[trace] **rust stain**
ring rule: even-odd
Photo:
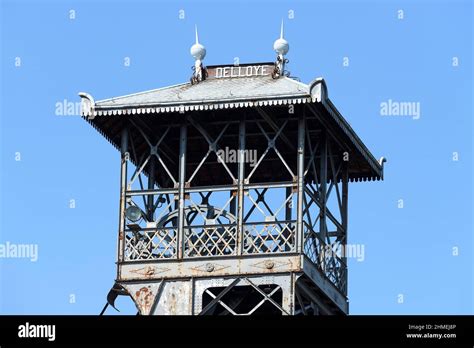
[[[135,296],[136,302],[140,309],[140,312],[144,314],[149,314],[149,312],[153,303],[154,297],[153,293],[150,288],[146,287],[142,287],[140,290],[136,291]]]
[[[169,306],[170,314],[174,315],[176,314],[176,310],[177,302],[176,296],[173,292],[170,297]]]

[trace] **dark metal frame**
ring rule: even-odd
[[[178,263],[192,259],[213,260],[221,258],[233,258],[270,256],[299,255],[322,275],[345,299],[347,295],[347,268],[345,254],[338,255],[332,250],[338,246],[345,246],[347,242],[348,163],[343,160],[345,148],[323,127],[317,126],[318,115],[312,112],[307,115],[304,107],[297,115],[276,119],[270,117],[265,108],[257,107],[251,117],[243,115],[232,123],[238,125],[238,134],[231,134],[238,139],[237,165],[232,168],[218,154],[219,144],[231,123],[216,122],[223,128],[214,138],[193,114],[182,114],[179,122],[167,125],[161,134],[148,135],[145,126],[130,118],[123,130],[121,139],[121,183],[117,282],[127,285],[121,273],[121,265],[148,262],[153,264]],[[302,282],[296,287],[296,280],[303,275],[302,271],[298,273],[286,273],[294,280],[291,291],[295,299],[291,309],[282,309],[283,314],[312,313],[330,314],[335,311],[323,303],[320,295]],[[196,183],[194,179],[212,153],[229,175],[229,184],[215,186]],[[252,178],[271,151],[274,155],[273,161],[278,158],[282,170],[288,173],[290,180],[277,182],[253,182]],[[251,170],[245,162],[247,127],[250,123],[257,127],[267,145],[265,151],[259,155],[257,163]],[[209,148],[198,163],[190,164],[187,157],[190,129],[208,143]],[[140,135],[149,148],[148,154],[139,159],[131,134]],[[127,207],[134,205],[142,210],[142,221],[135,223],[128,222],[125,214]],[[172,129],[179,137],[179,148],[171,148],[166,139]],[[290,122],[296,122],[297,142],[291,141],[292,135],[284,131]],[[162,174],[169,184],[161,188],[155,176],[157,165]],[[277,194],[284,192],[283,198],[278,202],[273,201]],[[235,276],[236,281],[246,275],[245,270]],[[134,170],[131,174],[128,167],[134,163]],[[266,272],[278,272],[267,266]],[[279,146],[285,146],[285,153],[280,152]],[[295,163],[289,163],[288,158],[296,158]],[[332,200],[337,213],[329,206]],[[142,280],[150,279],[145,275]]]

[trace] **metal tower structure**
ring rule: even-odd
[[[348,314],[347,261],[344,247],[348,239],[348,191],[349,181],[383,180],[383,158],[378,162],[329,99],[325,81],[319,78],[306,85],[290,77],[285,68],[288,43],[282,36],[273,45],[277,55],[276,63],[203,66],[206,50],[197,39],[190,52],[196,60],[191,82],[96,102],[88,93],[82,93],[82,116],[121,152],[121,170],[117,272],[115,283],[107,298],[111,306],[118,295],[130,295],[142,315],[165,314],[207,315],[214,314],[266,314],[285,315]]]

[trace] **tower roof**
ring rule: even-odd
[[[324,79],[318,78],[307,84],[285,76],[273,77],[275,63],[256,63],[254,64],[208,66],[206,70],[206,78],[197,84],[185,83],[118,97],[95,101],[88,93],[80,93],[82,100],[82,115],[118,148],[120,144],[120,133],[117,124],[129,115],[133,117],[143,117],[148,122],[163,122],[167,114],[181,114],[191,112],[201,113],[212,110],[223,113],[228,109],[286,108],[290,105],[297,105],[318,116],[323,126],[329,129],[334,137],[356,154],[358,161],[351,161],[352,168],[349,172],[351,181],[368,180],[378,180],[383,178],[383,160],[377,161],[355,132],[329,99]]]
[[[98,101],[94,105],[94,116],[119,114],[152,113],[161,113],[181,111],[247,107],[257,105],[266,105],[300,103],[304,101],[308,101],[311,97],[308,86],[291,78],[285,77],[274,79],[270,75],[273,68],[273,63],[262,63],[258,64],[248,64],[237,66],[230,65],[216,66],[209,66],[207,70],[210,77],[196,85],[186,83]]]

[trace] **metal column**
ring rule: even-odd
[[[119,227],[118,250],[118,262],[122,262],[124,258],[125,222],[126,197],[127,185],[127,166],[129,158],[128,145],[128,136],[129,136],[127,127],[124,127],[122,131],[121,138],[121,172],[120,179],[121,183],[120,188],[120,195],[119,218]],[[117,273],[117,280],[120,276],[120,268],[118,268]]]
[[[326,234],[327,230],[326,223],[327,186],[327,163],[328,159],[327,142],[327,135],[326,131],[322,131],[321,134],[322,138],[321,141],[320,164],[320,186],[319,190],[320,204],[320,235],[322,240],[326,243]]]
[[[149,161],[149,167],[148,186],[147,184],[148,190],[152,190],[154,189],[155,177],[155,163],[156,158],[152,151]],[[147,214],[147,219],[150,223],[151,222],[155,219],[153,218],[154,212],[154,198],[153,194],[149,194],[147,198],[147,208],[146,206]]]
[[[304,158],[305,136],[305,118],[301,115],[298,121],[298,133],[297,174],[297,209],[296,250],[303,251],[304,242],[303,229],[303,204],[304,196],[303,198],[304,190]]]
[[[343,231],[344,235],[342,240],[342,244],[344,248],[344,254],[342,258],[346,266],[344,271],[345,281],[344,293],[347,295],[348,293],[348,282],[347,261],[347,257],[346,253],[347,253],[348,233],[348,184],[349,180],[348,176],[348,162],[343,160],[342,177],[342,207],[341,214]]]
[[[237,228],[237,256],[242,254],[244,232],[243,228],[244,210],[244,191],[245,169],[245,135],[246,131],[245,124],[245,118],[240,120],[239,127],[239,140],[238,163],[238,202],[237,207],[238,211],[237,220],[238,225]]]
[[[184,217],[185,195],[186,167],[186,158],[187,136],[187,128],[186,119],[184,119],[183,123],[180,128],[180,144],[179,163],[178,204],[178,230],[177,237],[178,255],[178,259],[183,259],[184,235]]]

